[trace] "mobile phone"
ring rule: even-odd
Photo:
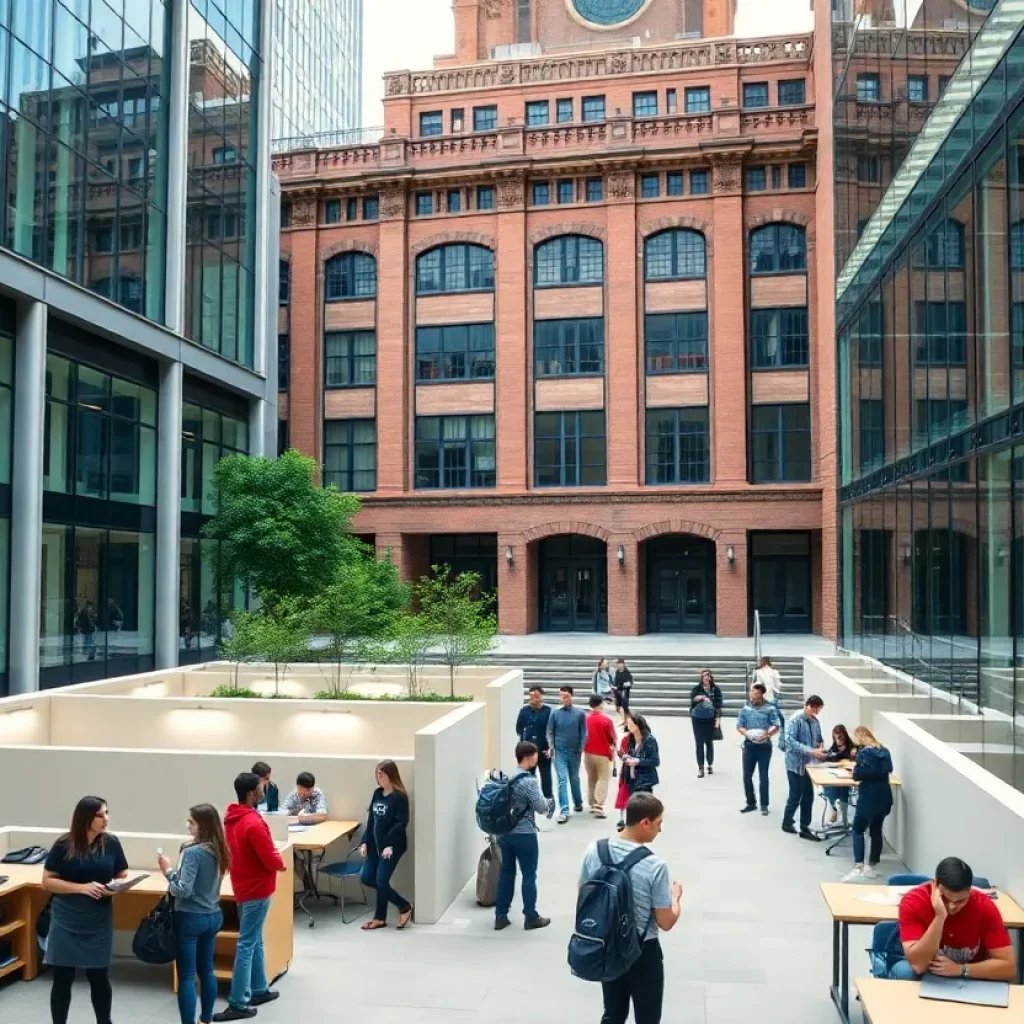
[[[157,851],[158,856],[163,856],[164,854],[164,850],[162,847],[158,847],[156,853]]]

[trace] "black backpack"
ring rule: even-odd
[[[475,810],[478,827],[489,835],[499,836],[509,834],[526,813],[526,808],[516,813],[512,808],[512,795],[516,786],[527,775],[519,775],[511,780],[503,774],[497,778],[490,778],[479,792]]]
[[[573,974],[586,981],[605,982],[614,980],[625,974],[641,955],[644,937],[639,934],[634,916],[632,890],[629,872],[639,862],[653,853],[644,845],[631,852],[621,862],[615,862],[610,855],[609,840],[598,841],[597,850],[602,866],[583,885],[578,893],[575,928],[568,945],[568,962]]]

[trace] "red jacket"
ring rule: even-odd
[[[588,712],[586,719],[587,736],[583,752],[603,756],[611,760],[616,740],[615,728],[610,718],[602,710]]]
[[[228,806],[224,820],[226,840],[230,850],[230,877],[236,903],[269,898],[276,890],[276,873],[285,871],[286,867],[274,844],[268,825],[255,808],[235,803]]]

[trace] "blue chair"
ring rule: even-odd
[[[349,852],[344,861],[320,867],[319,876],[331,879],[339,879],[340,889],[340,900],[342,919],[343,923],[347,924],[360,918],[370,911],[370,905],[361,882],[361,873],[363,865],[362,857],[355,857],[360,845],[358,841]],[[345,881],[354,877],[359,883],[362,896],[362,902],[366,909],[350,921],[345,919]],[[328,886],[329,895],[334,895]]]
[[[927,875],[908,873],[899,873],[888,876],[886,880],[886,885],[897,886],[911,886],[920,885],[925,883],[931,881],[931,877]]]
[[[895,963],[906,958],[899,936],[898,922],[885,921],[874,924],[871,948],[868,950],[872,977],[884,979],[889,978],[890,972]]]
[[[993,888],[989,880],[986,876],[973,876],[972,883],[972,887],[980,889],[988,889]]]

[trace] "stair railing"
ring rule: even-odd
[[[754,651],[755,665],[759,665],[761,657],[761,626],[759,610],[755,609],[753,615]]]

